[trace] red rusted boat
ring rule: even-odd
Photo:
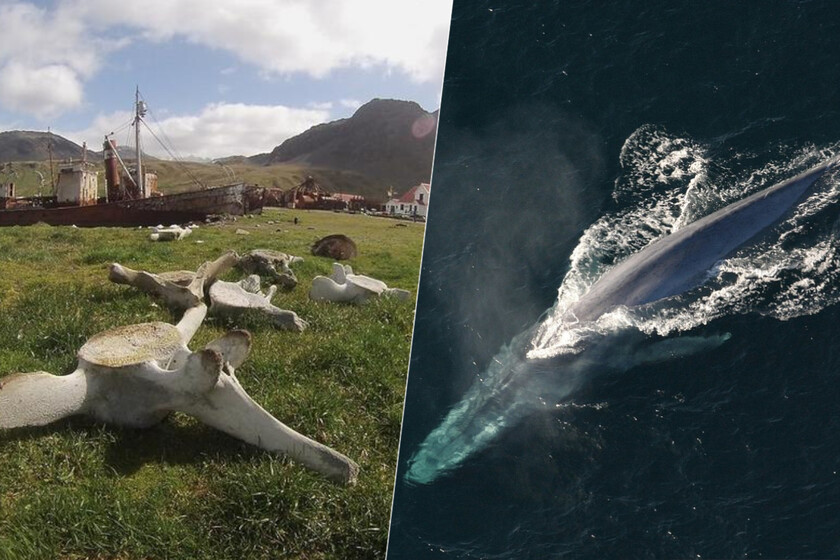
[[[122,227],[179,224],[195,221],[202,221],[212,215],[241,215],[260,212],[263,204],[264,189],[253,185],[237,184],[156,197],[91,204],[83,206],[40,206],[19,204],[0,211],[0,226],[29,225],[41,222],[51,225],[75,225],[79,227]]]
[[[106,138],[104,145],[107,196],[99,199],[97,174],[84,155],[82,161],[63,166],[51,197],[15,198],[13,183],[0,185],[0,226],[29,225],[41,222],[51,225],[74,225],[80,227],[122,227],[178,224],[204,220],[211,215],[241,215],[261,212],[265,197],[265,188],[243,183],[214,187],[201,187],[197,190],[162,196],[157,190],[157,175],[143,171],[138,129],[147,110],[137,91],[134,125],[137,136],[135,169],[129,169],[120,156],[114,141]]]

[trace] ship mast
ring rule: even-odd
[[[49,157],[49,165],[51,184],[51,194],[56,196],[57,185],[54,178],[53,167],[52,137],[50,128],[48,126],[48,143],[47,145]]]
[[[140,193],[141,198],[145,196],[144,179],[142,168],[140,137],[140,125],[141,119],[146,113],[146,103],[140,100],[139,91],[139,85],[136,89],[135,112],[135,120],[134,118],[135,134],[136,164],[136,172],[135,183]]]

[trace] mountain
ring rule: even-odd
[[[55,163],[70,159],[80,160],[82,156],[82,146],[54,133],[31,131],[9,131],[0,133],[0,163],[11,162],[27,162],[48,161],[50,156],[48,145],[52,143],[52,157]],[[123,159],[133,161],[135,157],[134,148],[127,146],[118,146],[117,151]],[[102,161],[102,151],[94,151],[88,146],[88,161]],[[157,160],[154,156],[149,155],[144,152],[141,156],[146,160]]]
[[[71,158],[80,160],[83,148],[77,144],[58,135],[46,132],[22,131],[0,132],[0,162],[29,161],[45,161],[49,159],[49,144],[52,143],[52,156],[55,161]],[[88,152],[90,157],[101,155],[90,150]]]
[[[415,102],[383,99],[374,99],[359,108],[352,117],[318,125],[284,142],[269,153],[253,156],[249,161],[264,165],[291,163],[305,166],[353,171],[369,177],[383,187],[392,186],[399,192],[422,182],[429,182],[431,172],[438,112],[428,113]]]

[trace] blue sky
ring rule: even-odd
[[[151,109],[150,125],[170,138],[180,154],[210,158],[264,152],[315,124],[350,116],[359,105],[375,97],[413,100],[429,111],[438,110],[452,0],[237,0],[58,0],[0,1],[0,130],[45,130],[48,126],[55,132],[98,150],[104,135],[130,120],[135,84]],[[128,137],[127,129],[114,136],[121,145]],[[151,142],[144,145],[151,152],[161,154]]]

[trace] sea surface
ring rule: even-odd
[[[721,207],[840,154],[840,5],[833,2],[518,1],[455,0],[448,55],[388,552],[388,559],[671,558],[840,558],[840,172],[823,177],[800,205],[749,245],[716,264],[700,287],[644,309],[623,309],[586,328],[562,323],[562,312],[614,264],[653,241]],[[549,363],[520,398],[516,414],[504,415],[511,400],[499,399],[503,420],[460,461],[424,482],[407,474],[425,441],[467,393],[490,386],[510,341],[526,330],[531,350]],[[570,366],[589,356],[571,391],[558,390]]]

